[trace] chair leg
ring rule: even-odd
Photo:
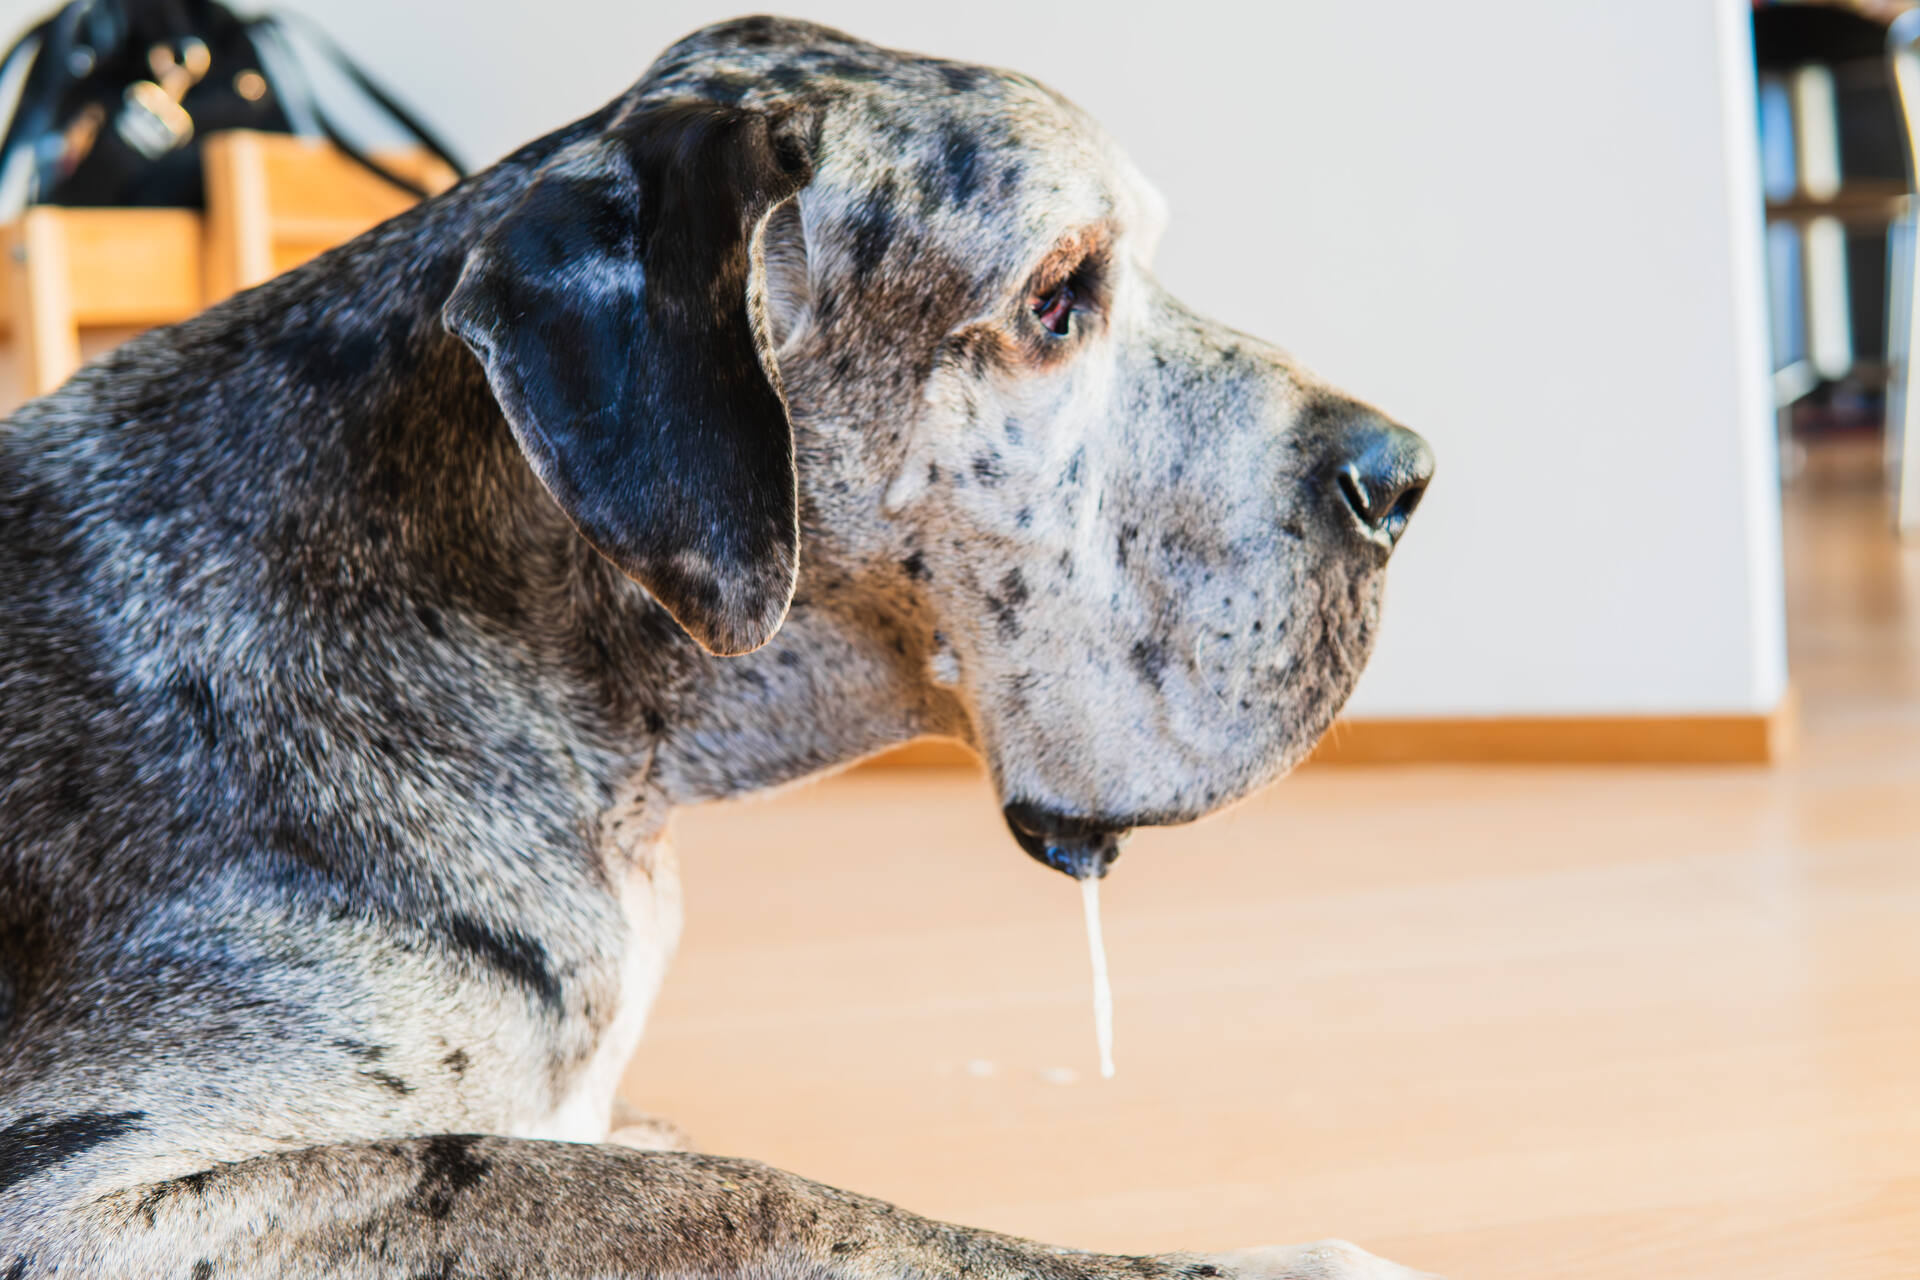
[[[206,305],[211,305],[275,275],[266,177],[259,136],[247,131],[228,131],[211,134],[203,144],[203,167],[206,199],[205,246]]]
[[[1903,536],[1920,540],[1920,430],[1916,430],[1910,414],[1903,414],[1900,423],[1889,423],[1890,430],[1898,429],[1899,433],[1895,454],[1895,471],[1893,477],[1893,500],[1896,529]]]
[[[43,207],[26,210],[20,220],[3,229],[8,278],[9,311],[14,319],[14,339],[22,392],[29,398],[46,394],[61,385],[80,365],[79,333],[73,310],[70,269],[65,232],[60,209]]]
[[[1888,354],[1891,374],[1886,395],[1885,452],[1896,531],[1909,537],[1920,533],[1920,431],[1913,420],[1920,409],[1920,387],[1914,383],[1920,368],[1920,329],[1915,312],[1920,290],[1915,271],[1920,270],[1920,223],[1911,204],[1889,228],[1889,277]]]

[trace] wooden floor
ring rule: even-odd
[[[1647,1277],[1911,1279],[1920,1275],[1920,550],[1896,551],[1867,473],[1821,459],[1790,505],[1788,534],[1794,678],[1805,700],[1803,745],[1785,767],[1313,767],[1230,814],[1186,830],[1140,834],[1105,886],[1117,1013],[1117,1079],[1096,1076],[1087,965],[1076,889],[1014,850],[982,780],[957,770],[864,772],[759,803],[686,815],[678,828],[689,910],[685,946],[625,1087],[632,1102],[680,1121],[705,1150],[748,1155],[943,1217],[1074,1245],[1132,1252],[1347,1236],[1400,1261],[1468,1280]]]

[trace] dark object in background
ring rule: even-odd
[[[1846,177],[1904,182],[1907,178],[1904,135],[1886,56],[1886,26],[1846,9],[1814,4],[1775,4],[1754,10],[1753,33],[1756,65],[1760,72],[1787,72],[1811,63],[1828,66],[1834,74],[1842,170]]]
[[[1820,213],[1843,224],[1844,246],[1839,256],[1820,260],[1840,277],[1832,287],[1844,304],[1846,335],[1840,340],[1853,356],[1844,374],[1822,364],[1820,382],[1798,386],[1781,405],[1797,435],[1880,428],[1888,367],[1889,227],[1891,204],[1908,186],[1905,132],[1887,57],[1885,24],[1857,12],[1827,4],[1778,3],[1758,5],[1751,16],[1755,59],[1764,100],[1767,83],[1786,84],[1804,67],[1823,67],[1830,77],[1831,117],[1807,126],[1822,129],[1837,165],[1839,191],[1809,192],[1798,169],[1803,153],[1797,107],[1790,117],[1762,110],[1763,146],[1773,142],[1772,162],[1784,160],[1787,179],[1800,189],[1784,193],[1770,189],[1769,219],[1775,233],[1791,228],[1788,245],[1770,244],[1774,309],[1789,308],[1796,323],[1791,337],[1776,326],[1774,365],[1805,364],[1813,345],[1832,354],[1835,339],[1816,344],[1807,333],[1815,318],[1804,311],[1812,285],[1800,282],[1816,265],[1801,253],[1801,236]]]
[[[223,128],[294,133],[292,117],[303,115],[355,160],[395,185],[422,196],[415,183],[386,169],[341,134],[316,99],[286,44],[287,23],[276,15],[243,19],[215,0],[74,0],[23,35],[5,57],[5,66],[31,56],[21,95],[0,147],[0,217],[12,217],[27,204],[204,207],[200,137]],[[303,26],[323,55],[407,134],[459,173],[464,169],[428,129],[323,37]],[[281,56],[261,56],[268,43],[280,46]]]
[[[1834,63],[1859,59],[1881,60],[1885,55],[1886,25],[1836,5],[1790,3],[1765,5],[1755,9],[1753,22],[1755,58],[1760,70],[1786,70],[1809,62]]]

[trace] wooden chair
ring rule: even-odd
[[[5,249],[5,313],[14,346],[17,392],[22,399],[41,395],[59,386],[81,363],[81,328],[142,329],[187,318],[204,307],[202,217],[193,211],[168,209],[88,209],[42,206],[29,209],[20,219],[0,229],[0,246]]]
[[[300,264],[413,205],[415,196],[375,175],[324,140],[233,130],[208,137],[204,150],[207,203],[205,246],[206,303],[210,304]],[[379,152],[374,157],[389,170],[436,194],[452,184],[457,176],[444,163],[422,150]]]
[[[80,366],[82,329],[135,330],[175,322],[341,243],[413,204],[414,196],[364,169],[326,141],[275,134],[229,132],[210,135],[204,142],[207,213],[169,209],[89,209],[37,206],[0,230],[7,276],[0,324],[11,328],[19,398],[31,398],[55,389]],[[456,179],[449,167],[422,150],[377,152],[379,162],[430,191],[442,190]]]

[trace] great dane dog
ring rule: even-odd
[[[1386,560],[1432,470],[1424,443],[1266,346],[1184,310],[1148,274],[1161,205],[1107,138],[1071,104],[1024,76],[887,51],[812,24],[757,18],[707,28],[669,49],[627,95],[337,250],[189,321],[130,341],[0,427],[0,1276],[631,1276],[869,1280],[1266,1280],[1407,1274],[1341,1242],[1231,1254],[1112,1258],[941,1224],[749,1162],[608,1143],[615,1089],[679,931],[678,883],[662,830],[672,809],[798,780],[927,731],[962,736],[984,755],[1019,844],[1072,875],[1102,874],[1129,827],[1184,822],[1229,803],[1293,765],[1330,723],[1370,652]]]

